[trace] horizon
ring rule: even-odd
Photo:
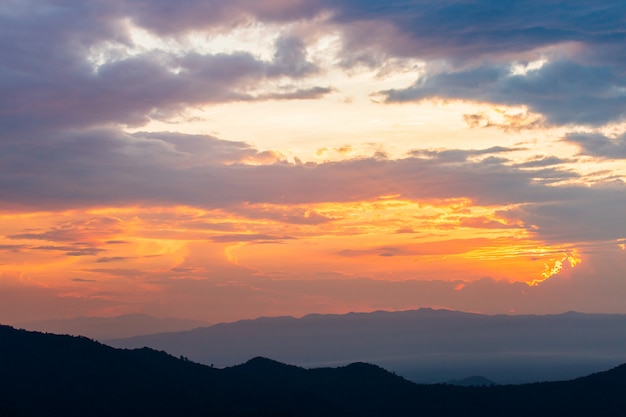
[[[313,314],[298,318],[287,316],[246,319],[228,323],[203,324],[154,320],[150,317],[90,318],[79,320],[51,320],[17,327],[32,331],[88,337],[115,348],[132,349],[147,347],[209,366],[224,367],[234,366],[254,357],[260,356],[301,367],[340,366],[355,362],[375,364],[417,383],[435,383],[481,375],[499,383],[526,383],[569,379],[604,370],[626,362],[626,355],[623,350],[626,315],[589,314],[569,312],[553,315],[485,315],[447,310],[426,309],[351,313],[342,315],[328,314]]]
[[[405,312],[430,311],[436,312],[443,311],[476,315],[493,316],[522,316],[526,315],[549,316],[554,316],[570,314],[595,315],[626,315],[626,313],[589,313],[581,311],[572,310],[550,313],[541,314],[525,313],[485,313],[474,311],[457,310],[445,308],[420,307],[410,309],[392,310],[381,309],[375,310],[365,310],[361,311],[355,310],[339,313],[322,313],[312,312],[299,315],[267,315],[244,317],[232,321],[216,322],[212,323],[183,317],[167,316],[161,316],[145,313],[127,313],[110,316],[95,316],[86,315],[59,317],[47,317],[40,320],[26,321],[17,324],[24,324],[42,321],[69,321],[77,319],[117,319],[127,317],[147,317],[161,320],[168,319],[188,321],[195,321],[201,323],[205,323],[209,326],[220,324],[229,324],[241,321],[252,321],[260,319],[290,318],[297,319],[301,319],[310,316],[329,316],[362,315],[377,313],[401,313]],[[9,323],[0,323],[5,325],[14,326]]]
[[[220,323],[263,317],[407,310],[430,308],[486,314],[558,314],[562,312],[626,314],[626,64],[623,24],[626,6],[612,2],[462,1],[245,0],[219,1],[73,0],[9,0],[0,10],[0,170],[0,322],[11,324],[72,317],[115,317],[132,313]]]

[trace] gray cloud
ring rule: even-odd
[[[59,251],[64,252],[68,256],[78,257],[85,256],[95,256],[100,253],[106,251],[104,249],[93,247],[67,246],[57,246],[45,245],[43,246],[34,246],[30,249],[36,250],[49,251]]]
[[[134,46],[124,22],[135,9],[124,1],[108,2],[97,0],[88,4],[69,0],[63,7],[52,4],[45,8],[38,1],[13,11],[0,11],[0,55],[7,58],[0,63],[0,125],[7,134],[48,127],[90,126],[111,123],[142,125],[152,117],[172,115],[184,106],[238,100],[252,100],[273,98],[292,99],[316,98],[331,90],[324,87],[295,88],[289,92],[271,92],[267,96],[255,95],[254,90],[269,79],[287,78],[293,80],[309,76],[318,71],[317,66],[308,60],[304,43],[292,34],[277,38],[274,60],[264,61],[246,52],[208,54],[167,52],[162,50],[129,55],[124,50]],[[98,65],[87,58],[100,48],[113,46],[120,50]],[[168,2],[151,2],[143,5],[152,10],[167,6]],[[194,2],[173,3],[175,10],[183,10]],[[224,2],[216,2],[214,10],[220,9]],[[172,22],[172,15],[166,15],[165,19]],[[180,27],[185,32],[190,27]]]
[[[25,1],[0,11],[0,55],[7,58],[0,63],[0,124],[8,139],[42,128],[82,127],[114,123],[142,125],[152,117],[163,118],[176,113],[186,106],[236,100],[315,99],[333,90],[329,87],[313,86],[303,87],[296,83],[288,90],[255,92],[267,79],[303,79],[321,70],[307,58],[305,40],[287,33],[276,40],[274,57],[267,62],[243,51],[224,54],[172,53],[164,50],[129,55],[122,51],[134,46],[125,22],[129,21],[170,39],[195,29],[208,31],[245,25],[253,21],[292,22],[312,19],[326,11],[332,12],[329,22],[343,33],[345,63],[351,60],[385,66],[389,58],[402,57],[445,62],[450,70],[433,72],[409,88],[385,92],[390,101],[418,100],[431,97],[481,100],[506,104],[525,105],[546,116],[550,124],[574,123],[599,124],[623,119],[626,100],[623,90],[626,85],[623,20],[626,6],[612,2],[563,1],[546,3],[538,0],[508,3],[489,1],[470,3],[462,1],[352,1],[305,0],[290,2],[235,0],[227,2],[212,0],[159,1],[97,0],[86,3],[72,0],[62,3]],[[577,46],[549,56],[551,62],[525,76],[511,76],[508,63],[525,63],[542,55],[536,50],[574,42]],[[86,58],[96,50],[113,47],[108,60],[96,66]],[[363,58],[370,52],[378,58]]]
[[[23,249],[29,248],[29,246],[25,245],[10,245],[2,244],[4,245],[0,245],[0,251],[19,252]]]
[[[516,167],[523,168],[539,168],[543,167],[552,166],[576,162],[571,159],[563,159],[558,157],[552,156],[547,157],[545,156],[538,156],[535,158],[522,163],[515,164]]]
[[[532,110],[545,116],[548,122],[554,124],[580,123],[594,125],[623,120],[626,102],[625,85],[626,53],[623,21],[626,11],[625,4],[608,1],[590,3],[582,0],[549,2],[534,0],[523,2],[504,2],[492,0],[476,2],[455,1],[362,1],[344,0],[324,3],[336,12],[333,19],[344,31],[343,65],[368,65],[380,69],[391,57],[414,58],[426,61],[427,75],[416,74],[417,82],[408,88],[385,92],[389,101],[410,101],[432,98],[475,100],[512,105],[526,105]],[[543,67],[524,76],[511,74],[511,64],[526,64],[542,57],[550,61]],[[519,119],[501,127],[507,130],[540,126],[541,121]]]
[[[97,263],[107,263],[112,262],[125,261],[129,259],[133,259],[133,257],[128,257],[117,256],[113,257],[101,257],[97,259],[96,260]]]
[[[122,1],[124,13],[132,16],[138,24],[153,31],[164,34],[175,34],[195,29],[204,30],[223,27],[230,28],[239,25],[247,24],[254,20],[270,22],[286,22],[315,17],[323,9],[322,4],[316,0],[300,0],[287,2],[268,0],[231,0],[226,2],[219,0],[202,0],[164,1],[139,0],[137,1]]]
[[[621,135],[616,138],[610,138],[604,135],[597,133],[571,133],[566,136],[565,140],[579,146],[583,154],[609,159],[626,159],[626,133]]]
[[[513,74],[508,66],[484,66],[456,71],[449,71],[426,75],[412,86],[405,89],[384,91],[387,100],[392,102],[417,101],[431,98],[458,99],[489,102],[510,105],[527,105],[532,111],[543,114],[549,123],[558,124],[576,123],[599,125],[624,118],[626,103],[626,75],[604,66],[585,65],[565,60],[555,60],[546,63],[541,68],[530,71],[526,74]]]
[[[624,39],[622,18],[626,12],[626,8],[623,4],[609,1],[590,3],[583,0],[571,1],[544,2],[539,0],[505,2],[494,0],[467,2],[460,0],[433,2],[426,0],[402,1],[356,0],[328,1],[324,4],[336,11],[334,20],[343,26],[360,22],[388,23],[397,29],[397,33],[377,33],[369,35],[356,28],[349,39],[349,49],[353,51],[362,49],[372,43],[391,53],[408,56],[420,56],[426,58],[451,58],[458,61],[466,61],[490,55],[517,53],[531,50],[546,46],[573,41],[595,45],[615,45]],[[389,35],[396,35],[395,44]]]
[[[85,283],[89,283],[96,282],[98,281],[90,279],[76,278],[72,278],[71,281],[76,282]]]
[[[110,59],[96,68],[86,57],[103,46],[115,46],[121,50],[134,45],[125,25],[128,20],[157,34],[175,37],[190,31],[237,27],[254,21],[283,22],[312,19],[326,11],[332,12],[328,23],[339,28],[344,36],[344,61],[365,62],[368,51],[379,57],[368,62],[383,66],[388,58],[401,57],[443,61],[452,69],[442,72],[433,72],[408,89],[387,91],[389,101],[419,100],[432,97],[479,100],[505,104],[523,104],[546,116],[550,123],[583,123],[596,125],[623,119],[626,100],[623,90],[626,85],[623,19],[626,7],[620,3],[576,1],[555,5],[537,0],[521,2],[406,1],[305,0],[289,2],[235,0],[230,2],[189,0],[176,3],[126,0],[81,2],[69,0],[62,5],[41,6],[40,2],[24,1],[6,8],[0,14],[0,55],[7,57],[0,65],[0,126],[13,135],[39,127],[90,126],[109,123],[143,124],[151,117],[166,117],[189,105],[239,100],[319,98],[332,88],[295,86],[289,91],[254,92],[265,80],[286,77],[296,80],[314,74],[320,69],[308,59],[302,38],[287,34],[277,39],[272,61],[265,61],[243,51],[226,54],[171,53],[164,50],[128,56],[121,52],[110,52]],[[511,76],[508,63],[525,63],[541,54],[536,50],[569,43],[578,45],[557,55],[551,52],[549,63],[525,76]]]
[[[157,34],[177,36],[190,30],[237,26],[255,20],[278,22],[311,18],[328,9],[333,11],[329,24],[336,25],[345,36],[346,59],[377,47],[383,60],[393,56],[442,60],[445,70],[437,71],[427,65],[428,73],[410,88],[385,92],[389,101],[410,101],[438,97],[528,106],[554,124],[575,123],[599,124],[622,119],[626,108],[623,19],[626,4],[577,1],[550,3],[533,0],[528,2],[394,1],[299,1],[293,2],[251,1],[95,1],[38,2],[25,0],[0,9],[0,81],[0,208],[59,209],[89,207],[100,205],[182,204],[231,210],[252,217],[246,203],[299,204],[369,200],[394,193],[415,200],[467,197],[482,205],[526,204],[508,214],[538,227],[539,235],[556,240],[587,235],[595,239],[611,239],[625,236],[621,215],[625,190],[622,183],[590,187],[558,184],[578,176],[549,159],[513,166],[501,155],[516,149],[498,148],[474,151],[417,151],[402,160],[368,158],[307,166],[288,164],[276,155],[267,155],[242,142],[223,141],[209,136],[143,132],[132,135],[113,128],[96,129],[99,125],[145,123],[151,115],[173,113],[188,105],[237,100],[316,98],[331,91],[330,87],[301,87],[300,80],[321,71],[308,57],[303,39],[287,34],[277,39],[272,60],[263,60],[249,53],[212,54],[159,52],[114,56],[98,67],[86,59],[90,52],[109,43],[124,49],[133,45],[123,21],[125,17]],[[610,139],[597,135],[571,135],[566,138],[588,154],[610,158],[624,157],[624,138]],[[540,56],[535,49],[575,42],[577,47],[548,55],[548,63],[521,76],[510,73],[510,62],[525,63]],[[320,224],[333,219],[298,209],[290,213],[264,212],[258,215],[293,224]],[[77,231],[71,228],[15,235],[25,239],[78,242]],[[289,86],[259,93],[255,90],[270,79]],[[253,158],[269,158],[275,163],[257,166],[242,163]],[[388,33],[367,32],[371,21]],[[469,156],[486,156],[481,162],[469,161]]]
[[[537,235],[549,242],[576,242],[610,240],[616,241],[626,235],[626,222],[624,222],[624,207],[626,207],[626,187],[622,186],[618,187],[605,187],[591,188],[587,191],[579,189],[568,198],[533,204],[527,204],[502,215],[512,219],[522,219],[527,226],[535,226],[537,230]]]
[[[13,156],[18,158],[0,165],[0,185],[3,190],[2,204],[6,207],[25,207],[50,210],[108,205],[159,205],[182,204],[210,209],[219,208],[252,218],[265,218],[292,224],[319,224],[333,220],[318,213],[307,211],[306,204],[328,202],[348,202],[376,199],[382,195],[397,194],[403,198],[419,201],[454,198],[468,198],[478,205],[524,205],[507,215],[538,227],[538,234],[547,239],[613,239],[626,236],[622,219],[626,187],[620,182],[593,186],[561,185],[561,181],[577,179],[579,174],[561,168],[552,160],[534,164],[517,166],[494,156],[513,151],[513,148],[494,148],[483,150],[416,150],[407,158],[396,160],[369,158],[306,165],[290,164],[280,161],[267,165],[245,165],[234,161],[259,154],[254,148],[239,142],[223,141],[210,137],[163,133],[130,135],[111,130],[78,133],[76,138],[51,139],[39,148],[13,146]],[[81,225],[68,224],[43,232],[29,232],[11,237],[16,238],[75,242],[94,233],[105,240],[116,227],[115,219],[93,219]],[[255,204],[297,205],[289,211],[268,208],[257,210]],[[474,156],[484,156],[484,160],[474,161]]]
[[[331,87],[321,87],[304,88],[282,88],[275,92],[258,96],[259,99],[288,100],[304,100],[321,98],[321,97],[334,91]]]
[[[59,242],[76,242],[82,239],[91,239],[95,237],[112,234],[120,231],[120,220],[109,217],[95,217],[89,219],[62,223],[49,230],[42,232],[31,232],[7,236],[10,239],[22,239],[41,240]]]

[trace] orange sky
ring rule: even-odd
[[[540,3],[527,18],[544,28],[545,35],[529,36],[516,10],[499,9],[496,21],[478,5],[472,14],[453,1],[419,14],[420,6],[409,2],[256,2],[239,0],[211,5],[193,0],[173,7],[126,0],[118,2],[68,2],[67,8],[38,9],[28,2],[10,9],[0,7],[0,36],[10,44],[0,44],[1,62],[0,137],[0,322],[18,323],[30,320],[82,315],[107,316],[137,312],[218,322],[258,316],[434,307],[493,313],[554,313],[570,310],[625,313],[626,273],[626,138],[624,61],[610,58],[624,47],[604,34],[621,30],[620,12],[581,5],[558,11]],[[580,15],[606,13],[605,27],[589,20],[580,28]],[[450,18],[458,23],[446,30],[426,30],[443,27]]]

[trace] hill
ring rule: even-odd
[[[465,378],[458,380],[450,380],[445,382],[451,385],[471,387],[472,386],[491,386],[498,385],[493,381],[492,381],[487,378],[480,376],[473,376]]]
[[[434,383],[480,375],[500,383],[521,383],[572,378],[615,366],[626,361],[626,315],[581,314],[573,312],[555,315],[485,315],[443,310],[421,309],[398,312],[353,313],[342,315],[311,315],[298,319],[290,317],[263,318],[222,324],[181,332],[150,335],[106,342],[116,347],[135,348],[146,346],[184,356],[201,363],[219,366],[231,366],[258,355],[306,367],[336,366],[358,361],[378,364],[417,382]]]
[[[457,416],[575,416],[601,415],[606,417],[621,416],[626,406],[626,365],[571,381],[535,384],[486,387],[458,387],[447,385],[417,385],[371,364],[357,363],[337,368],[306,369],[258,357],[240,365],[223,369],[212,368],[150,349],[126,350],[116,349],[82,337],[64,336],[31,332],[0,325],[0,413],[3,417],[88,416],[320,416]]]

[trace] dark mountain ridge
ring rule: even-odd
[[[586,416],[590,415],[621,416],[626,406],[626,365],[571,381],[488,387],[459,387],[448,385],[417,385],[372,364],[356,363],[337,368],[306,369],[258,357],[237,366],[221,369],[208,367],[147,348],[134,350],[116,349],[82,337],[37,333],[0,326],[0,415],[4,417],[91,416],[287,416],[457,416]]]

